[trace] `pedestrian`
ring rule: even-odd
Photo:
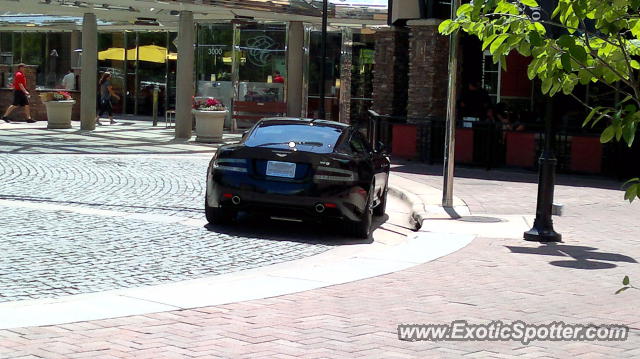
[[[16,108],[20,107],[24,107],[24,111],[27,117],[27,122],[30,123],[36,122],[31,118],[29,103],[29,93],[27,89],[26,76],[25,78],[24,70],[25,64],[21,63],[17,65],[17,70],[14,75],[13,84],[14,96],[13,103],[7,109],[2,118],[5,122],[10,123],[11,121],[7,118]]]
[[[100,79],[98,84],[99,90],[99,95],[100,100],[99,105],[99,111],[96,118],[96,125],[103,125],[100,121],[100,116],[105,113],[109,116],[110,124],[115,124],[116,122],[113,118],[113,114],[111,98],[115,98],[119,102],[120,97],[116,94],[112,87],[111,82],[111,74],[108,72],[104,72]]]
[[[73,69],[69,69],[67,74],[63,77],[62,82],[62,86],[67,90],[75,90],[76,85],[76,81],[75,74]]]
[[[276,70],[275,72],[274,70],[273,83],[279,83],[284,84],[285,82],[285,78],[281,75],[280,71]]]

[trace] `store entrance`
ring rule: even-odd
[[[225,126],[238,129],[249,127],[257,119],[266,115],[283,115],[286,111],[285,87],[286,77],[286,24],[258,23],[241,23],[201,24],[198,28],[197,66],[197,97],[213,97],[223,102],[230,110],[225,122]]]

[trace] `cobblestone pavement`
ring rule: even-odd
[[[252,222],[243,228],[205,227],[203,205],[208,157],[176,157],[12,154],[1,154],[0,159],[0,254],[0,302],[26,299],[43,298],[162,283],[219,274],[288,261],[320,253],[339,243],[330,239],[336,236],[321,230],[309,235],[305,228],[288,225],[285,230],[276,224],[251,228]],[[192,225],[173,222],[179,219],[192,219]]]
[[[209,157],[196,157],[178,156],[170,158],[143,156],[47,155],[0,154],[0,199],[11,200],[23,200],[70,206],[88,206],[98,209],[120,210],[136,213],[150,213],[195,218],[203,218],[202,206],[204,202],[205,180]]]
[[[564,235],[564,244],[546,245],[526,242],[519,238],[490,239],[480,238],[456,253],[407,270],[375,278],[279,297],[198,309],[54,326],[0,331],[0,357],[85,358],[367,358],[511,357],[602,358],[640,356],[640,296],[633,290],[614,296],[622,277],[628,273],[636,283],[640,275],[637,261],[640,257],[638,219],[640,203],[630,204],[623,202],[619,184],[603,181],[589,182],[577,177],[563,177],[561,183],[575,182],[575,186],[561,185],[556,188],[556,199],[567,206],[563,217],[555,218],[556,229]],[[398,340],[396,328],[399,323],[447,323],[460,318],[478,324],[496,320],[510,321],[519,320],[538,324],[562,321],[569,323],[621,323],[632,327],[629,339],[623,342],[534,342],[528,345],[512,342],[406,342]],[[467,200],[474,214],[530,214],[535,205],[535,175],[493,171],[488,179],[485,171],[464,170],[456,180],[456,194]],[[419,166],[401,166],[395,169],[408,178],[440,186],[439,168]]]

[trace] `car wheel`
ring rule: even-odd
[[[382,195],[380,199],[380,203],[374,208],[373,213],[376,216],[381,216],[385,215],[388,190],[388,186],[385,186],[385,188]]]
[[[207,221],[211,224],[222,225],[231,223],[235,216],[235,212],[227,209],[210,207],[207,203],[205,198],[205,214]]]
[[[360,219],[360,221],[350,223],[350,230],[351,234],[359,238],[365,239],[369,238],[371,234],[371,230],[373,219],[373,207],[374,185],[373,182],[370,188],[369,195],[365,208],[365,210]]]

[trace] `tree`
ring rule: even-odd
[[[633,144],[640,119],[640,82],[638,74],[640,67],[640,0],[555,0],[551,15],[534,0],[475,0],[459,7],[456,19],[446,20],[439,27],[440,33],[447,35],[460,30],[476,37],[481,41],[483,50],[488,48],[496,64],[499,60],[506,67],[505,57],[513,50],[525,56],[531,56],[532,60],[528,67],[528,77],[532,80],[536,78],[540,80],[542,93],[552,96],[560,92],[573,97],[590,111],[583,124],[594,126],[601,121],[606,121],[606,127],[601,134],[600,141],[606,143],[613,140],[625,142],[629,147]],[[604,84],[620,95],[623,100],[613,107],[591,106],[572,93],[577,84],[585,85],[591,82]],[[640,196],[640,178],[634,178],[625,183],[625,199],[631,202]]]

